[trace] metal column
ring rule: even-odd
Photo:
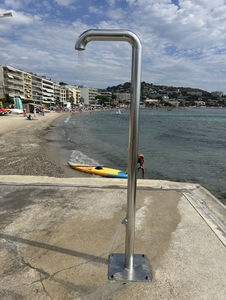
[[[87,43],[93,40],[106,41],[126,41],[130,43],[132,47],[132,60],[131,83],[131,99],[130,110],[129,133],[128,158],[128,174],[127,197],[126,237],[125,242],[125,254],[116,253],[109,255],[109,261],[108,278],[111,280],[136,281],[151,281],[151,275],[149,263],[145,254],[134,254],[135,226],[136,196],[136,189],[137,181],[136,176],[137,172],[138,138],[139,112],[141,82],[141,63],[142,49],[140,41],[136,34],[127,30],[113,30],[91,29],[81,34],[78,39],[75,46],[75,50],[84,50]]]

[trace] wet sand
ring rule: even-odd
[[[67,144],[65,140],[62,145],[62,137],[58,132],[59,128],[61,127],[61,123],[63,123],[68,120],[67,119],[68,117],[63,118],[65,119],[60,119],[52,124],[48,129],[45,136],[42,138],[44,138],[44,142],[46,146],[45,148],[48,158],[53,164],[57,165],[61,168],[62,172],[61,177],[69,178],[76,177],[96,177],[96,175],[92,175],[87,173],[80,172],[69,167],[67,163],[68,158],[69,160],[68,151],[63,148]]]

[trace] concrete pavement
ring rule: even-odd
[[[225,299],[226,291],[226,267],[225,208],[214,196],[197,184],[177,183],[164,181],[138,180],[137,200],[135,253],[143,253],[147,255],[152,269],[153,277],[152,282],[133,282],[109,281],[107,277],[108,271],[108,254],[113,253],[124,253],[125,237],[125,225],[120,223],[126,215],[126,180],[99,178],[59,178],[24,176],[7,176],[1,175],[0,183],[0,299],[193,299]]]

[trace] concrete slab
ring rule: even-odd
[[[226,291],[225,283],[226,279],[225,222],[225,207],[213,196],[200,186],[195,184],[145,180],[138,180],[137,200],[135,253],[143,253],[147,255],[153,272],[153,282],[138,282],[128,283],[108,280],[108,255],[113,252],[124,253],[125,227],[121,222],[126,215],[126,180],[94,178],[58,178],[23,176],[0,176],[0,299],[167,299],[225,299]]]

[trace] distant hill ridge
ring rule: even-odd
[[[178,87],[163,85],[155,85],[151,83],[148,83],[144,81],[142,82],[141,83],[141,92],[142,94],[145,89],[150,89],[158,91],[176,91],[180,90],[182,92],[200,92],[204,95],[212,96],[211,95],[211,93],[204,90],[198,88],[184,87]],[[114,92],[118,91],[125,92],[130,92],[130,82],[126,82],[115,86],[110,86],[106,88],[109,91]]]
[[[194,105],[203,106],[226,107],[226,96],[224,96],[223,92],[217,91],[211,93],[202,89],[197,88],[185,87],[178,87],[162,85],[155,85],[151,83],[147,83],[143,81],[141,84],[141,101],[143,101],[151,99],[155,99],[159,101],[162,106],[163,101],[167,105],[174,102],[174,104],[181,106],[189,106]],[[130,93],[131,86],[130,82],[126,82],[115,86],[110,86],[105,89],[110,92],[111,92],[117,96],[117,93]]]

